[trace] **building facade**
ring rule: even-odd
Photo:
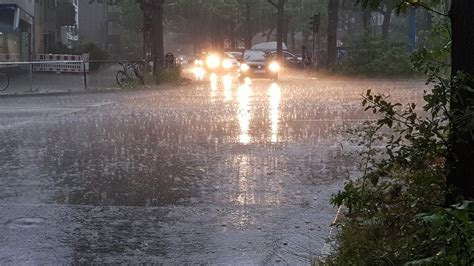
[[[92,43],[112,55],[120,53],[120,32],[119,28],[120,12],[118,4],[119,0],[84,0],[78,2],[78,22],[79,42],[83,45]]]
[[[65,50],[73,48],[74,45],[77,40],[77,0],[36,0],[35,7],[35,53],[61,53]]]
[[[33,58],[33,54],[60,53],[65,53],[83,45],[93,44],[113,56],[120,54],[120,17],[119,0],[0,0],[0,61],[28,61]]]
[[[0,61],[28,61],[32,58],[34,43],[34,22],[35,0],[0,0]]]

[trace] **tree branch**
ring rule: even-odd
[[[278,8],[278,5],[272,0],[267,0],[267,2],[274,6],[276,8]]]
[[[449,17],[449,15],[436,10],[421,2],[417,2],[413,3],[409,3],[413,6],[419,6],[426,9],[427,10],[439,15],[447,17]]]

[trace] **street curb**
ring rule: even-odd
[[[110,89],[97,89],[83,90],[85,89],[74,91],[64,91],[42,92],[34,91],[32,92],[26,91],[18,93],[3,93],[5,94],[0,93],[0,98],[30,97],[45,96],[52,96],[75,95],[98,94],[116,93],[135,92],[153,91],[157,91],[169,88],[170,87],[166,85],[174,85],[177,87],[181,87],[189,85],[196,82],[194,81],[189,81],[185,82],[180,82],[174,83],[172,82],[159,84],[150,86],[146,85],[143,87],[135,89],[112,88]]]
[[[66,91],[44,92],[25,92],[17,93],[1,94],[0,92],[0,98],[6,98],[27,97],[38,97],[53,96],[74,95],[95,94],[103,94],[108,93],[125,92],[129,90],[117,89],[112,89],[110,90],[93,90],[71,91]]]

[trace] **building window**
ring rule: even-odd
[[[0,31],[13,31],[14,29],[15,8],[13,7],[5,6],[7,7],[1,7],[0,5]]]

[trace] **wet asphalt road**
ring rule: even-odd
[[[391,94],[395,98],[406,100],[421,99],[424,82],[420,81],[323,79],[290,76],[276,83],[258,79],[249,86],[239,86],[227,80],[214,83],[202,82],[154,91],[26,97],[0,97],[0,264],[133,263],[174,263],[307,264],[319,255],[335,212],[328,202],[331,195],[339,189],[346,178],[357,172],[357,162],[343,155],[342,147],[351,148],[341,133],[371,116],[361,111],[360,94],[369,89]]]

